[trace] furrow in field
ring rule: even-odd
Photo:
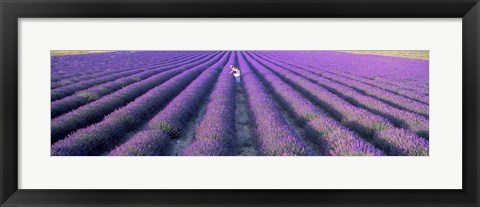
[[[161,131],[172,139],[178,139],[188,124],[197,113],[200,107],[206,100],[219,74],[222,70],[229,59],[230,54],[226,54],[222,59],[206,70],[167,105],[148,122],[146,126],[147,130],[152,130]],[[147,138],[144,136],[141,137],[142,141],[136,140],[138,138],[134,137],[113,150],[109,155],[122,156],[138,156],[167,155],[171,151],[172,143],[167,139],[155,140],[155,137]],[[170,142],[162,145],[163,146],[168,146],[167,149],[163,148],[151,148],[157,141],[160,142]],[[146,142],[144,140],[152,140]]]
[[[236,84],[235,95],[235,125],[238,149],[237,147],[238,155],[243,156],[252,156],[259,155],[258,144],[258,140],[254,137],[253,121],[252,115],[249,110],[249,106],[246,97],[244,86],[241,84]]]
[[[221,53],[206,63],[202,64],[179,75],[152,89],[124,107],[118,109],[106,116],[102,121],[90,126],[78,130],[64,139],[57,142],[50,148],[53,155],[67,156],[72,155],[99,155],[109,150],[115,146],[120,142],[127,132],[134,130],[154,115],[166,105],[202,73],[212,67],[216,67],[220,58],[225,57],[225,53]],[[136,138],[134,137],[129,140]]]
[[[60,116],[52,120],[51,133],[53,143],[63,138],[74,131],[100,121],[103,117],[118,108],[124,106],[138,97],[143,95],[148,91],[175,76],[182,73],[187,73],[184,71],[192,70],[192,68],[205,68],[213,64],[212,57],[217,57],[221,54],[213,54],[197,62],[184,63],[186,64],[180,68],[160,73],[144,80],[130,85],[121,89],[114,93],[105,96],[99,99]]]
[[[78,91],[74,94],[53,102],[51,104],[51,117],[54,118],[68,112],[73,110],[81,106],[99,99],[104,96],[112,93],[125,87],[129,85],[143,80],[156,74],[174,69],[183,66],[186,62],[176,62],[164,67],[162,65],[161,69],[156,69],[149,70],[136,74],[109,82],[91,87],[80,91]],[[190,59],[187,61],[198,61],[208,56],[200,56],[200,57]]]
[[[261,154],[271,156],[278,155],[282,156],[301,155],[314,155],[314,150],[303,141],[290,125],[289,126],[277,107],[275,105],[271,96],[267,93],[265,88],[258,79],[248,65],[242,54],[240,52],[239,61],[239,67],[242,71],[242,76],[247,98],[253,118],[255,131],[260,148]]]

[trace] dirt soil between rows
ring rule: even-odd
[[[236,129],[239,148],[238,151],[238,155],[243,156],[253,156],[258,155],[257,144],[253,134],[252,126],[253,124],[252,120],[250,119],[247,100],[246,101],[244,90],[241,84],[237,84],[236,89],[235,106],[236,104],[235,117],[235,125]]]

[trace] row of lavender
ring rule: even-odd
[[[163,54],[164,59],[150,62],[142,68],[134,66],[130,69],[95,79],[85,79],[69,85],[72,93],[52,102],[52,155],[173,155],[172,146],[195,116],[200,115],[200,121],[195,126],[193,140],[184,148],[175,153],[179,155],[238,155],[238,147],[235,126],[235,80],[225,69],[228,65],[238,65],[242,72],[242,86],[245,90],[258,149],[260,155],[428,155],[428,102],[414,97],[415,93],[395,91],[392,86],[385,87],[360,75],[316,68],[314,60],[306,61],[297,57],[296,52],[185,52],[181,53]],[[285,112],[296,118],[294,123],[288,123]],[[205,114],[198,113],[202,104],[206,104]],[[298,127],[307,133],[298,133]]]
[[[316,76],[299,67],[293,67],[287,64],[279,64],[278,61],[273,61],[254,53],[248,54],[251,60],[251,67],[257,70],[259,75],[269,84],[271,89],[279,98],[291,113],[300,120],[297,123],[307,131],[307,138],[319,143],[323,150],[322,154],[339,155],[378,155],[380,150],[389,155],[428,155],[428,140],[417,135],[411,130],[395,126],[388,118],[374,113],[370,110],[353,105],[354,99],[347,100],[321,86],[329,81],[322,80],[312,81]],[[428,119],[422,128],[428,132]],[[371,145],[376,146],[377,150],[373,149]]]
[[[80,55],[52,56],[51,60],[52,70],[51,72],[52,78],[51,77],[52,88],[55,88],[64,86],[84,80],[101,76],[115,73],[120,69],[127,69],[130,67],[143,67],[176,56],[185,55],[178,52],[172,52],[164,53],[160,57],[158,53],[146,52],[113,52],[111,53],[103,53]]]

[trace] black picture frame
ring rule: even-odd
[[[0,206],[479,206],[479,121],[479,55],[480,5],[477,0],[286,0],[222,0],[120,0],[114,1],[102,0],[98,1],[92,0],[0,0],[1,29],[0,112]],[[18,18],[55,18],[58,17],[66,18],[121,17],[127,18],[150,17],[293,17],[297,18],[308,17],[327,18],[331,17],[374,18],[392,17],[407,18],[445,18],[454,17],[463,19],[462,27],[463,67],[462,71],[463,85],[463,190],[457,190],[26,190],[18,189],[18,112]]]

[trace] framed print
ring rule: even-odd
[[[50,1],[5,1],[1,2],[1,119],[0,206],[313,206],[479,206],[478,157],[478,97],[479,5],[477,1],[300,1],[161,1],[98,1],[80,0]]]
[[[51,85],[51,156],[217,156],[382,156],[429,156],[429,108],[428,51],[224,51],[114,51],[101,54],[67,55],[78,51],[56,51],[52,52]],[[321,65],[327,72],[318,72],[316,67],[306,68],[287,59],[296,59],[300,62],[312,61],[310,65]],[[409,58],[395,58],[396,53],[405,53]],[[387,53],[391,55],[365,55],[360,53]],[[359,66],[355,68],[348,67],[355,61]],[[108,69],[98,65],[103,62],[107,63]],[[399,74],[406,75],[403,79],[397,79]],[[182,67],[192,69],[185,71]],[[138,67],[139,62],[145,65]],[[126,141],[117,137],[125,137]],[[160,65],[156,62],[166,62]]]

